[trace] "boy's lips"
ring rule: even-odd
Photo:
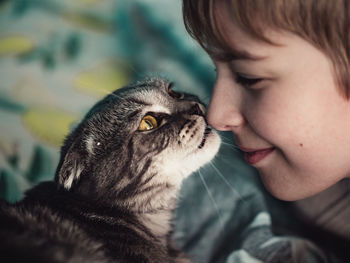
[[[250,149],[242,147],[238,147],[244,152],[244,157],[247,163],[248,163],[251,165],[253,165],[257,163],[273,152],[275,148],[273,147],[261,149]]]

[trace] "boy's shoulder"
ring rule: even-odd
[[[323,229],[350,241],[350,191],[350,178],[342,180],[336,184],[322,192],[314,196],[295,202],[294,207],[300,216],[307,222]]]

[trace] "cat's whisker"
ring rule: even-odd
[[[238,150],[239,149],[236,145],[222,141],[221,140],[221,144],[230,146],[230,147]]]
[[[226,141],[226,142],[234,144],[233,141],[229,139],[222,135],[220,135],[220,137],[222,141]]]
[[[114,96],[120,99],[122,99],[122,97],[118,95],[113,92],[112,92],[109,90],[101,88],[100,91],[102,91],[105,95],[109,95]]]
[[[225,137],[221,136],[220,135],[221,141],[221,143],[225,145],[231,146],[233,148],[237,150],[240,150],[238,146],[231,141],[227,140]]]
[[[210,198],[217,213],[219,220],[220,223],[222,228],[224,227],[224,223],[221,215],[220,210],[207,184],[204,179],[203,175],[201,173],[199,169],[198,172],[198,173],[203,184],[208,194],[209,198]]]
[[[240,200],[244,201],[241,195],[240,194],[230,183],[219,170],[213,163],[214,162],[210,161],[210,164],[220,177],[230,189],[236,197],[237,196]]]
[[[98,90],[102,92],[106,95],[108,95],[112,93],[111,91],[103,88],[101,88]]]
[[[236,145],[231,141],[224,139],[221,137],[221,141],[226,144],[237,147],[237,145]]]
[[[122,100],[123,98],[122,97],[117,95],[118,94],[112,93],[109,94],[111,95],[118,98]]]
[[[207,97],[200,98],[200,102],[201,100],[204,104],[208,105],[210,101],[210,96],[205,96]]]
[[[136,76],[140,76],[143,75],[134,68],[136,67],[133,67],[130,63],[126,63],[126,66],[130,69],[132,69],[130,70],[136,74]]]
[[[118,58],[118,62],[120,63],[123,68],[127,68],[134,73],[135,73],[136,76],[141,77],[144,75],[139,71],[137,71],[135,67],[131,64],[129,60],[120,58]]]
[[[236,152],[240,152],[240,149],[234,145],[222,142],[221,143],[222,145],[227,146],[231,149],[235,151]]]

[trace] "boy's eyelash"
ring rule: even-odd
[[[249,78],[237,73],[236,74],[236,83],[240,84],[244,86],[249,87],[254,85],[258,83],[264,79],[260,78]]]
[[[236,83],[237,83],[246,87],[249,87],[262,81],[263,81],[263,78],[249,78],[240,73],[236,73],[235,75],[236,75],[235,79]],[[217,73],[217,68],[214,68],[215,73]]]

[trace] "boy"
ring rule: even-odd
[[[281,200],[292,201],[301,200],[298,205],[299,211],[307,219],[324,218],[323,222],[312,222],[322,224],[323,228],[340,236],[349,244],[350,238],[350,179],[350,38],[350,3],[345,0],[330,1],[326,0],[235,0],[231,1],[213,0],[183,0],[184,21],[188,32],[198,41],[211,57],[216,66],[217,77],[207,115],[209,123],[218,130],[233,132],[237,144],[244,154],[245,160],[257,169],[265,186],[270,193]],[[309,205],[317,202],[317,206]]]

